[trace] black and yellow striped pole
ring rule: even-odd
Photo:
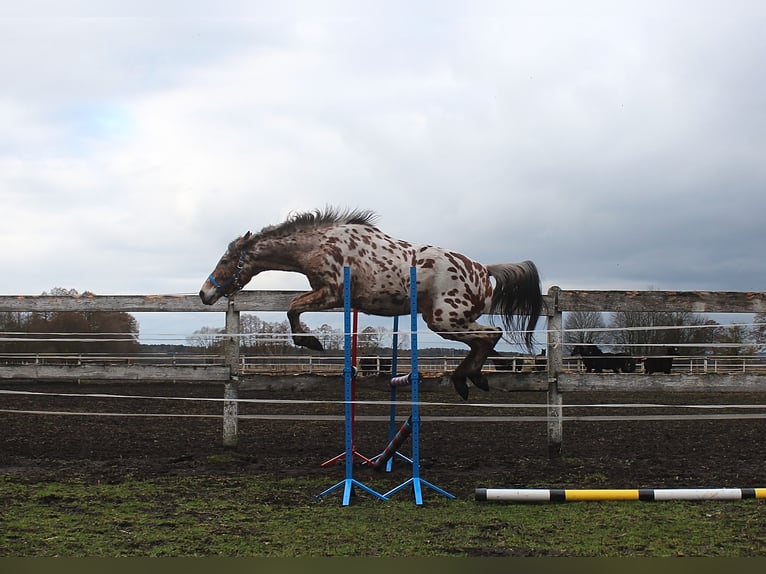
[[[647,501],[694,500],[725,500],[766,499],[766,488],[667,488],[645,489],[530,489],[476,488],[474,498],[478,501],[504,501],[522,503],[545,502],[602,501],[626,501],[630,500]]]

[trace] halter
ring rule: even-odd
[[[217,292],[221,293],[225,297],[229,297],[243,288],[244,286],[239,280],[242,273],[247,255],[247,251],[243,249],[240,254],[235,273],[227,280],[220,284],[217,281],[212,272],[208,278],[215,288]],[[225,293],[224,291],[228,286],[234,284],[235,289],[230,293]]]

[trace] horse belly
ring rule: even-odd
[[[399,303],[394,301],[368,300],[351,300],[354,308],[366,314],[391,317],[396,316],[407,315],[410,311],[409,302]]]
[[[352,291],[352,305],[357,309],[368,314],[387,316],[396,316],[408,314],[410,309],[410,299],[408,291],[403,288],[397,288],[387,283],[383,284],[373,279],[366,282],[357,282]]]

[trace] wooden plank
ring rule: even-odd
[[[550,316],[558,311],[685,311],[703,313],[753,313],[766,312],[766,292],[658,291],[611,291],[561,290],[556,300],[549,295],[543,296]],[[228,300],[222,299],[212,306],[203,305],[196,294],[156,295],[82,295],[74,297],[64,296],[0,296],[0,312],[93,311],[142,312],[226,312]],[[291,300],[306,291],[257,290],[240,292],[232,299],[234,311],[259,312],[285,312]],[[330,312],[338,312],[342,309],[334,309]]]
[[[559,292],[558,309],[562,311],[586,311],[599,312],[606,311],[613,312],[620,311],[645,312],[678,311],[700,313],[757,313],[766,312],[766,292],[723,292],[701,291],[631,291],[567,290]]]
[[[696,375],[686,374],[654,375],[632,374],[602,374],[560,373],[558,380],[558,385],[561,392],[596,392],[609,391],[613,392],[658,393],[711,392],[766,392],[766,375],[750,374],[706,374]]]
[[[526,372],[522,373],[504,372],[485,372],[489,382],[490,390],[501,390],[509,392],[523,392],[530,391],[539,392],[548,390],[548,374],[544,372]],[[472,390],[472,400],[480,400],[481,394]],[[452,386],[449,376],[444,377],[445,384]]]
[[[27,380],[31,379],[48,380],[77,380],[164,381],[220,382],[229,381],[229,368],[224,366],[165,366],[143,365],[100,365],[87,364],[83,365],[36,365],[0,366],[0,380]]]
[[[179,295],[161,295],[83,295],[75,297],[63,296],[0,296],[0,312],[104,311],[111,312],[227,312],[228,300],[223,298],[211,306],[202,304],[198,296],[189,294]],[[293,298],[306,291],[242,291],[233,299],[235,311],[285,311]]]
[[[212,306],[204,306],[197,295],[82,295],[77,297],[61,296],[0,296],[0,311],[11,312],[91,311],[122,312],[225,312],[227,305],[225,300],[219,302]]]

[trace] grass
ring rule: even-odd
[[[328,487],[326,480],[276,480],[272,477],[172,477],[147,480],[128,480],[115,484],[91,484],[79,481],[35,483],[0,475],[0,557],[225,556],[229,557],[366,556],[412,557],[417,556],[573,556],[588,557],[661,556],[749,557],[766,555],[766,512],[762,501],[719,502],[595,502],[548,505],[519,505],[447,499],[427,493],[424,506],[416,506],[408,492],[387,503],[363,495],[344,508],[337,494],[318,502],[313,496]]]

